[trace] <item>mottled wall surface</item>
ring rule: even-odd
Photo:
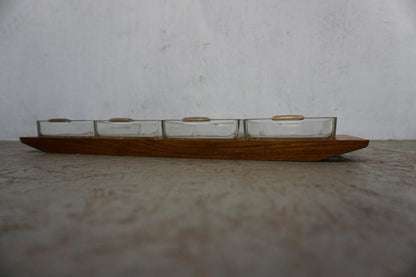
[[[66,117],[74,119],[98,119],[118,116],[138,118],[167,118],[200,115],[215,117],[259,117],[290,113],[318,116],[339,116],[339,132],[371,138],[416,139],[416,129],[413,121],[416,116],[416,2],[412,0],[335,0],[252,0],[248,1],[188,0],[97,1],[93,0],[64,1],[50,0],[0,0],[0,139],[15,139],[19,136],[36,135],[34,120],[55,117]]]

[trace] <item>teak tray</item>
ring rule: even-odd
[[[367,147],[370,140],[344,135],[338,135],[336,139],[330,140],[230,140],[198,139],[149,139],[127,138],[101,138],[93,137],[89,138],[75,137],[20,137],[21,142],[44,152],[51,153],[84,154],[105,155],[130,156],[165,157],[188,158],[224,159],[261,160],[292,161],[318,161]]]

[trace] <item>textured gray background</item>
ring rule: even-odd
[[[0,139],[11,139],[35,134],[35,120],[56,117],[68,117],[74,119],[103,119],[120,116],[137,118],[156,119],[201,115],[213,117],[261,117],[287,113],[314,116],[339,116],[339,132],[371,138],[416,138],[416,129],[413,122],[416,117],[416,0],[248,0],[132,0],[110,1],[82,0],[0,0]]]
[[[50,154],[41,153],[18,142],[0,142],[0,275],[21,276],[246,276],[323,276],[416,277],[416,141],[388,142],[372,141],[368,148],[326,161],[309,163],[181,159]]]

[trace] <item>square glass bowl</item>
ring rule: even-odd
[[[206,117],[187,117],[180,120],[166,120],[162,121],[164,137],[169,138],[199,139],[237,139],[238,135],[239,127],[239,119],[210,119]]]
[[[96,135],[99,137],[129,137],[152,138],[162,138],[162,129],[160,120],[134,120],[127,118],[113,118],[109,120],[101,120],[95,121],[95,125]]]
[[[60,137],[64,136],[89,137],[95,137],[94,125],[94,121],[88,120],[72,120],[60,118],[52,119],[47,120],[37,121],[38,136],[60,136]]]
[[[271,118],[257,119],[245,119],[244,124],[246,139],[254,140],[293,139],[335,139],[336,131],[336,117],[305,117],[298,115],[279,115]]]

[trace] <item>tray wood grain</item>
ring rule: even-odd
[[[339,135],[333,140],[232,140],[186,139],[160,139],[114,138],[48,137],[20,137],[21,142],[44,152],[51,153],[83,154],[129,156],[165,157],[188,158],[221,159],[262,160],[291,161],[318,161],[346,153],[366,147],[370,141],[361,138],[344,135]]]

